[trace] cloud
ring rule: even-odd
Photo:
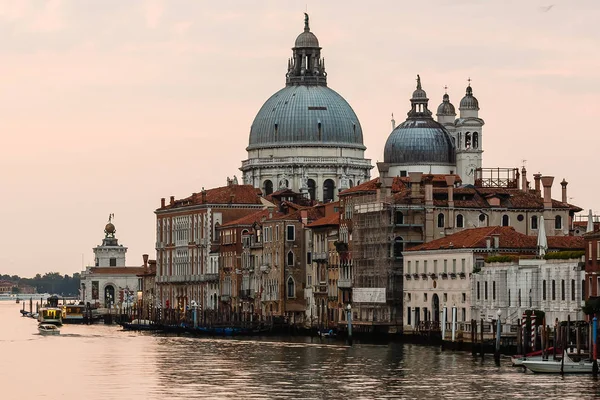
[[[162,0],[148,0],[144,6],[145,19],[147,27],[152,29],[157,28],[164,13],[164,4]]]

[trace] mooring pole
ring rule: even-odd
[[[500,308],[497,312],[496,329],[496,345],[494,357],[497,364],[499,364],[500,360],[500,351],[501,329],[501,311]]]
[[[597,318],[598,317],[594,316],[592,324],[592,329],[593,351],[593,366],[592,370],[594,375],[598,374],[597,353]]]

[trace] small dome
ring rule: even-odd
[[[385,145],[384,152],[384,162],[391,164],[409,165],[430,164],[440,164],[455,165],[455,148],[450,135],[442,125],[430,118],[423,119],[409,119],[394,129],[388,138]]]
[[[115,226],[111,223],[109,222],[105,227],[105,233],[110,234],[116,233],[115,232]]]
[[[295,45],[296,48],[311,47],[319,47],[319,43],[317,38],[312,32],[308,31],[304,31],[296,38]]]
[[[459,108],[465,110],[479,110],[478,100],[473,96],[472,89],[470,85],[466,88],[466,92],[465,96],[461,99],[460,106]]]
[[[450,103],[448,94],[444,94],[443,98],[443,102],[438,106],[437,111],[437,116],[454,116],[456,115],[455,108],[452,103]]]
[[[424,99],[428,100],[426,92],[423,89],[419,88],[415,90],[412,95],[412,99]]]

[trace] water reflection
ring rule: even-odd
[[[3,398],[87,400],[132,399],[195,399],[206,398],[267,399],[300,398],[304,399],[343,398],[375,399],[396,398],[502,399],[510,397],[523,398],[594,398],[600,387],[599,381],[589,376],[538,376],[510,367],[509,359],[504,359],[499,368],[489,356],[482,360],[465,353],[442,352],[436,348],[413,345],[392,344],[382,345],[359,344],[350,348],[339,342],[307,338],[294,338],[254,340],[195,338],[125,332],[114,326],[63,326],[59,337],[45,337],[38,334],[35,321],[19,316],[17,306],[0,302],[0,317],[5,328],[0,331],[0,348],[10,367],[2,368]],[[61,385],[55,385],[57,376]]]

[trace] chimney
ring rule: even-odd
[[[541,174],[539,173],[532,175],[534,176],[535,186],[535,192],[539,195],[541,195],[540,184]]]
[[[203,186],[201,193],[202,199],[202,203],[205,204],[207,202],[206,197],[206,191]]]
[[[423,178],[423,182],[425,187],[424,193],[425,191],[425,204],[428,205],[433,205],[433,177],[430,173]]]
[[[391,196],[391,190],[393,183],[394,177],[389,175],[389,164],[381,162],[377,162],[377,166],[379,173],[379,182],[383,191],[383,196],[388,197],[386,196]]]
[[[447,186],[448,192],[448,207],[454,207],[453,190],[456,177],[453,175],[446,175],[445,178]]]
[[[165,198],[161,198],[161,208],[164,208],[165,206]]]
[[[420,187],[422,179],[423,173],[419,172],[409,172],[408,174],[409,176],[411,188],[411,198],[415,198],[419,197],[420,193]]]
[[[567,192],[567,188],[568,182],[563,178],[562,182],[561,180],[562,192],[562,201],[563,203],[567,203],[568,201]]]
[[[543,190],[544,208],[547,209],[551,209],[552,207],[551,188],[553,183],[554,177],[548,176],[543,176],[542,175],[541,180],[543,186]]]
[[[308,222],[308,211],[306,210],[301,210],[300,214],[301,216],[301,221],[303,225],[306,225]]]
[[[175,201],[175,197],[174,196],[170,196],[170,205],[173,205]]]
[[[148,267],[148,261],[149,255],[147,254],[143,254],[143,267],[146,268]]]
[[[527,168],[523,167],[521,173],[522,173],[521,176],[522,184],[521,182],[522,187],[522,191],[527,192],[528,189],[527,184],[526,169]]]

